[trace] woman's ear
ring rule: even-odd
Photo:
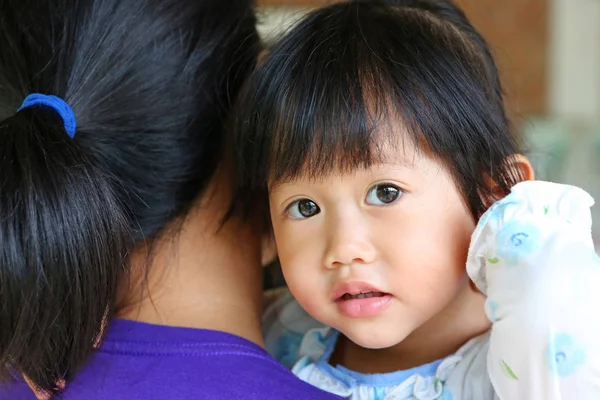
[[[535,179],[535,173],[532,165],[528,158],[521,154],[516,154],[507,157],[504,161],[506,170],[511,172],[513,176],[517,177],[517,182],[527,181]],[[487,184],[489,189],[488,194],[484,200],[486,208],[490,206],[497,201],[509,194],[502,189],[491,177],[487,177]]]

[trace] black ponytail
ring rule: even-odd
[[[118,184],[103,171],[96,160],[77,145],[66,133],[60,117],[51,108],[33,107],[22,110],[0,124],[0,362],[3,381],[9,379],[12,372],[22,373],[39,388],[45,390],[57,389],[57,384],[82,365],[98,337],[105,317],[112,312],[112,302],[128,248],[133,243],[128,214],[119,199]]]

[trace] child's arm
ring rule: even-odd
[[[467,266],[469,275],[479,289],[487,295],[486,312],[493,324],[487,361],[488,371],[497,396],[503,400],[559,400],[600,399],[600,261],[593,248],[590,210],[593,200],[587,193],[578,188],[546,182],[534,181],[516,185],[509,196],[495,204],[481,219],[473,236]]]

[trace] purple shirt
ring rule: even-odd
[[[112,323],[102,345],[92,356],[88,365],[72,380],[68,382],[62,398],[66,400],[82,399],[97,400],[171,399],[236,400],[253,399],[260,400],[284,400],[289,399],[332,400],[341,398],[321,391],[299,380],[288,370],[269,356],[262,348],[240,337],[226,333],[210,330],[170,327],[116,319]],[[35,400],[35,396],[23,382],[0,389],[0,399],[21,400]]]

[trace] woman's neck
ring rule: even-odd
[[[385,373],[408,369],[423,365],[446,357],[454,353],[470,339],[483,333],[489,329],[491,325],[484,313],[484,305],[485,299],[482,294],[473,290],[467,283],[452,303],[447,306],[444,310],[412,333],[400,343],[392,347],[384,349],[369,349],[359,346],[341,335],[330,361],[332,365],[342,365],[351,370],[364,373]]]
[[[255,227],[237,218],[231,218],[221,227],[221,219],[229,202],[227,193],[217,193],[216,189],[203,198],[170,236],[166,230],[165,238],[154,242],[150,258],[147,249],[140,245],[133,253],[131,259],[130,276],[119,290],[116,317],[163,325],[219,330],[239,335],[264,347],[260,322],[262,306],[262,274],[260,252],[260,236]]]

